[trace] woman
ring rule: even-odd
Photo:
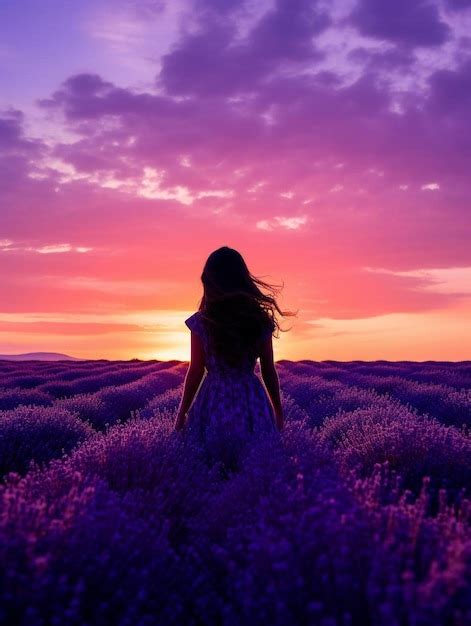
[[[279,327],[274,314],[275,310],[283,316],[297,314],[280,310],[275,298],[276,288],[256,278],[250,273],[242,256],[235,250],[225,246],[216,250],[208,257],[201,276],[204,292],[198,310],[184,321],[191,331],[191,359],[178,412],[174,424],[175,430],[183,430],[203,447],[210,457],[231,462],[244,443],[258,435],[284,429],[284,418],[280,396],[279,381],[273,358],[272,333]],[[260,370],[266,389],[254,371],[257,357],[260,357]],[[262,293],[259,286],[269,290],[271,294]]]

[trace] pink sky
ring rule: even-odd
[[[281,324],[290,330],[274,341],[276,359],[457,360],[470,359],[471,264],[470,239],[471,179],[468,172],[471,154],[471,2],[465,0],[384,2],[375,0],[325,2],[307,1],[130,0],[83,2],[66,12],[57,0],[42,4],[30,1],[1,3],[0,23],[0,354],[52,350],[86,358],[189,358],[189,334],[183,320],[196,309],[201,295],[200,275],[205,260],[213,249],[225,244],[240,250],[253,273],[284,287],[281,307],[300,312]]]

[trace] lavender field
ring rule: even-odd
[[[324,626],[463,626],[471,624],[471,362],[451,363],[278,361],[278,368],[286,419],[285,431],[247,446],[236,468],[213,467],[172,426],[188,364],[180,361],[136,361],[18,362],[0,361],[0,470],[2,474],[0,524],[0,623],[25,626],[110,624],[122,626],[181,625],[271,625],[310,624]]]

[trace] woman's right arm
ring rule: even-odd
[[[191,334],[191,353],[190,362],[185,379],[183,392],[174,425],[175,430],[181,430],[184,426],[187,412],[192,403],[205,372],[205,358],[204,347],[201,339],[197,333],[192,331]]]
[[[263,341],[260,352],[260,367],[262,378],[269,394],[273,406],[276,419],[276,425],[280,431],[284,428],[284,418],[282,405],[280,395],[280,389],[279,380],[274,361],[272,338],[271,335]]]

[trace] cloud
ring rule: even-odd
[[[471,58],[464,57],[462,62],[456,70],[446,69],[441,69],[436,71],[430,78],[430,98],[428,102],[428,110],[439,119],[445,117],[451,119],[456,119],[455,123],[463,123],[464,128],[469,128],[469,111],[471,107]]]
[[[83,292],[88,291],[132,296],[133,295],[153,295],[173,287],[178,288],[178,282],[165,280],[133,280],[120,280],[119,278],[111,280],[105,280],[91,276],[75,276],[71,277],[55,278],[58,283],[66,288],[76,289]],[[53,277],[42,276],[42,280],[53,279]]]
[[[424,269],[416,269],[404,271],[396,271],[383,268],[376,268],[364,267],[364,271],[374,272],[413,279],[411,281],[411,289],[432,293],[447,294],[460,297],[463,296],[471,296],[471,267],[434,268]]]
[[[22,154],[32,156],[39,153],[43,145],[41,141],[26,138],[23,131],[24,113],[17,109],[11,108],[0,113],[0,145],[2,154]]]
[[[450,36],[451,32],[447,24],[441,20],[437,4],[424,0],[396,0],[393,4],[387,0],[360,0],[352,12],[350,18],[351,23],[356,26],[362,35],[392,42],[411,47],[428,47],[439,46],[445,43]]]
[[[270,220],[259,220],[256,224],[256,228],[260,229],[261,230],[265,230],[270,231],[268,230],[273,230],[273,228],[269,221]]]
[[[278,226],[284,229],[289,230],[297,230],[303,225],[307,223],[308,219],[308,215],[304,215],[300,216],[286,217],[280,216],[276,216],[271,220],[259,220],[256,224],[256,228],[263,230],[272,230]]]
[[[306,223],[308,219],[307,215],[302,215],[304,216],[291,217],[275,216],[274,219],[283,227],[289,230],[295,230],[299,228]]]
[[[321,59],[323,55],[313,44],[316,35],[327,29],[331,22],[329,15],[318,7],[318,3],[311,0],[276,0],[274,8],[269,10],[260,18],[242,41],[237,38],[238,29],[235,22],[227,20],[216,11],[211,14],[203,11],[196,31],[185,32],[173,51],[163,56],[161,60],[162,65],[157,84],[170,94],[176,95],[189,94],[216,97],[227,96],[253,90],[265,79],[280,70],[280,64],[303,64]]]
[[[38,248],[26,248],[26,250],[32,250],[39,253],[44,254],[52,254],[72,252],[84,253],[88,252],[93,249],[89,247],[79,246],[73,246],[67,243],[65,244],[57,244],[42,246]]]
[[[144,332],[143,328],[137,325],[128,324],[96,323],[68,322],[55,322],[40,321],[36,322],[0,321],[0,334],[5,333],[20,335],[60,335],[72,336],[77,335],[81,336],[86,335],[98,335],[115,333]]]
[[[460,11],[462,10],[469,9],[471,6],[471,0],[445,0],[445,5],[449,8],[456,11]]]
[[[151,199],[171,199],[185,205],[192,205],[196,199],[211,197],[220,198],[231,198],[235,193],[231,190],[202,190],[193,195],[187,187],[180,186],[176,186],[172,188],[162,188],[161,183],[165,176],[165,172],[159,172],[152,168],[146,167],[144,170],[144,175],[137,191],[140,196]]]
[[[45,245],[37,247],[21,245],[9,240],[0,240],[0,251],[5,252],[32,252],[42,254],[60,254],[72,252],[83,253],[90,252],[94,248],[83,246],[74,246],[69,243],[65,243]]]
[[[362,360],[373,360],[384,359],[385,350],[392,361],[412,360],[454,360],[458,345],[466,334],[469,321],[460,311],[447,312],[441,310],[428,313],[398,313],[353,319],[346,318],[340,319],[322,318],[315,321],[315,326],[311,328],[309,320],[303,332],[303,342],[312,341],[319,359],[347,360],[354,359],[358,353],[362,354]],[[439,331],[440,341],[435,340]]]

